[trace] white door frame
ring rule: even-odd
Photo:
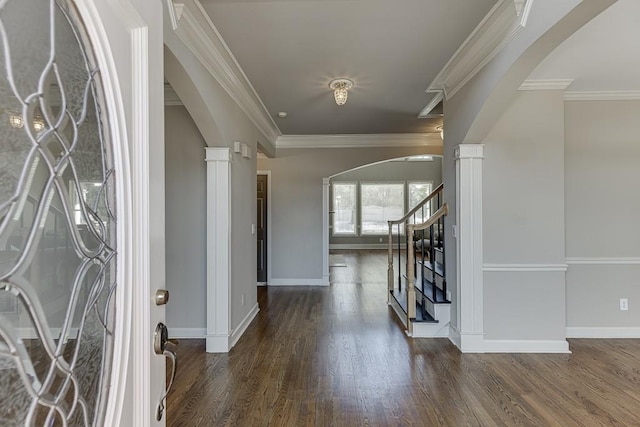
[[[272,260],[271,253],[272,248],[271,245],[271,222],[272,218],[271,211],[272,207],[271,198],[271,170],[258,170],[256,176],[261,175],[267,175],[267,241],[267,285],[271,281],[272,273],[271,258]]]
[[[153,44],[163,42],[149,37],[150,29],[162,29],[161,3],[148,6],[147,17],[160,10],[158,22],[152,22],[139,14],[134,4],[137,0],[121,0],[116,2],[100,0],[76,1],[76,6],[85,24],[100,70],[109,117],[110,135],[113,144],[115,165],[117,172],[118,261],[117,326],[120,330],[114,341],[113,364],[105,425],[162,426],[166,417],[157,424],[154,416],[157,400],[164,387],[164,358],[152,354],[152,347],[150,245],[151,234],[160,230],[150,230],[150,169],[157,165],[151,163],[151,115],[155,115],[150,98],[151,85],[158,77],[151,78],[152,73],[162,72],[149,65],[150,59],[158,60]],[[154,318],[164,318],[164,309],[154,309]],[[163,130],[153,129],[154,136],[163,135]]]

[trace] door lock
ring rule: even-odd
[[[166,398],[174,382],[178,362],[176,353],[178,344],[177,340],[170,340],[168,337],[168,328],[161,322],[157,324],[154,335],[154,352],[158,355],[163,355],[172,361],[172,366],[170,380],[157,406],[156,416],[156,420],[160,421],[164,414]]]

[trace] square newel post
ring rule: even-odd
[[[206,351],[212,353],[224,353],[230,351],[231,329],[231,314],[230,309],[231,287],[231,166],[232,154],[229,147],[206,147],[207,179],[206,187],[207,197],[207,224],[206,237],[207,243],[206,268],[206,296],[207,310],[206,341]]]
[[[483,297],[482,209],[482,173],[483,145],[477,144],[460,144],[454,151],[456,174],[456,211],[457,235],[456,245],[457,261],[457,322],[454,334],[459,336],[453,338],[462,352],[483,352],[484,341],[483,318],[483,312],[484,308]]]

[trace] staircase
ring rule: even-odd
[[[448,213],[447,203],[442,203],[442,184],[399,220],[389,221],[388,254],[388,303],[394,310],[405,327],[407,335],[413,337],[448,337],[450,318],[450,295],[447,289],[444,235],[444,218]]]

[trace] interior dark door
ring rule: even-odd
[[[257,178],[257,282],[267,282],[267,231],[267,185],[268,175],[258,175]]]

